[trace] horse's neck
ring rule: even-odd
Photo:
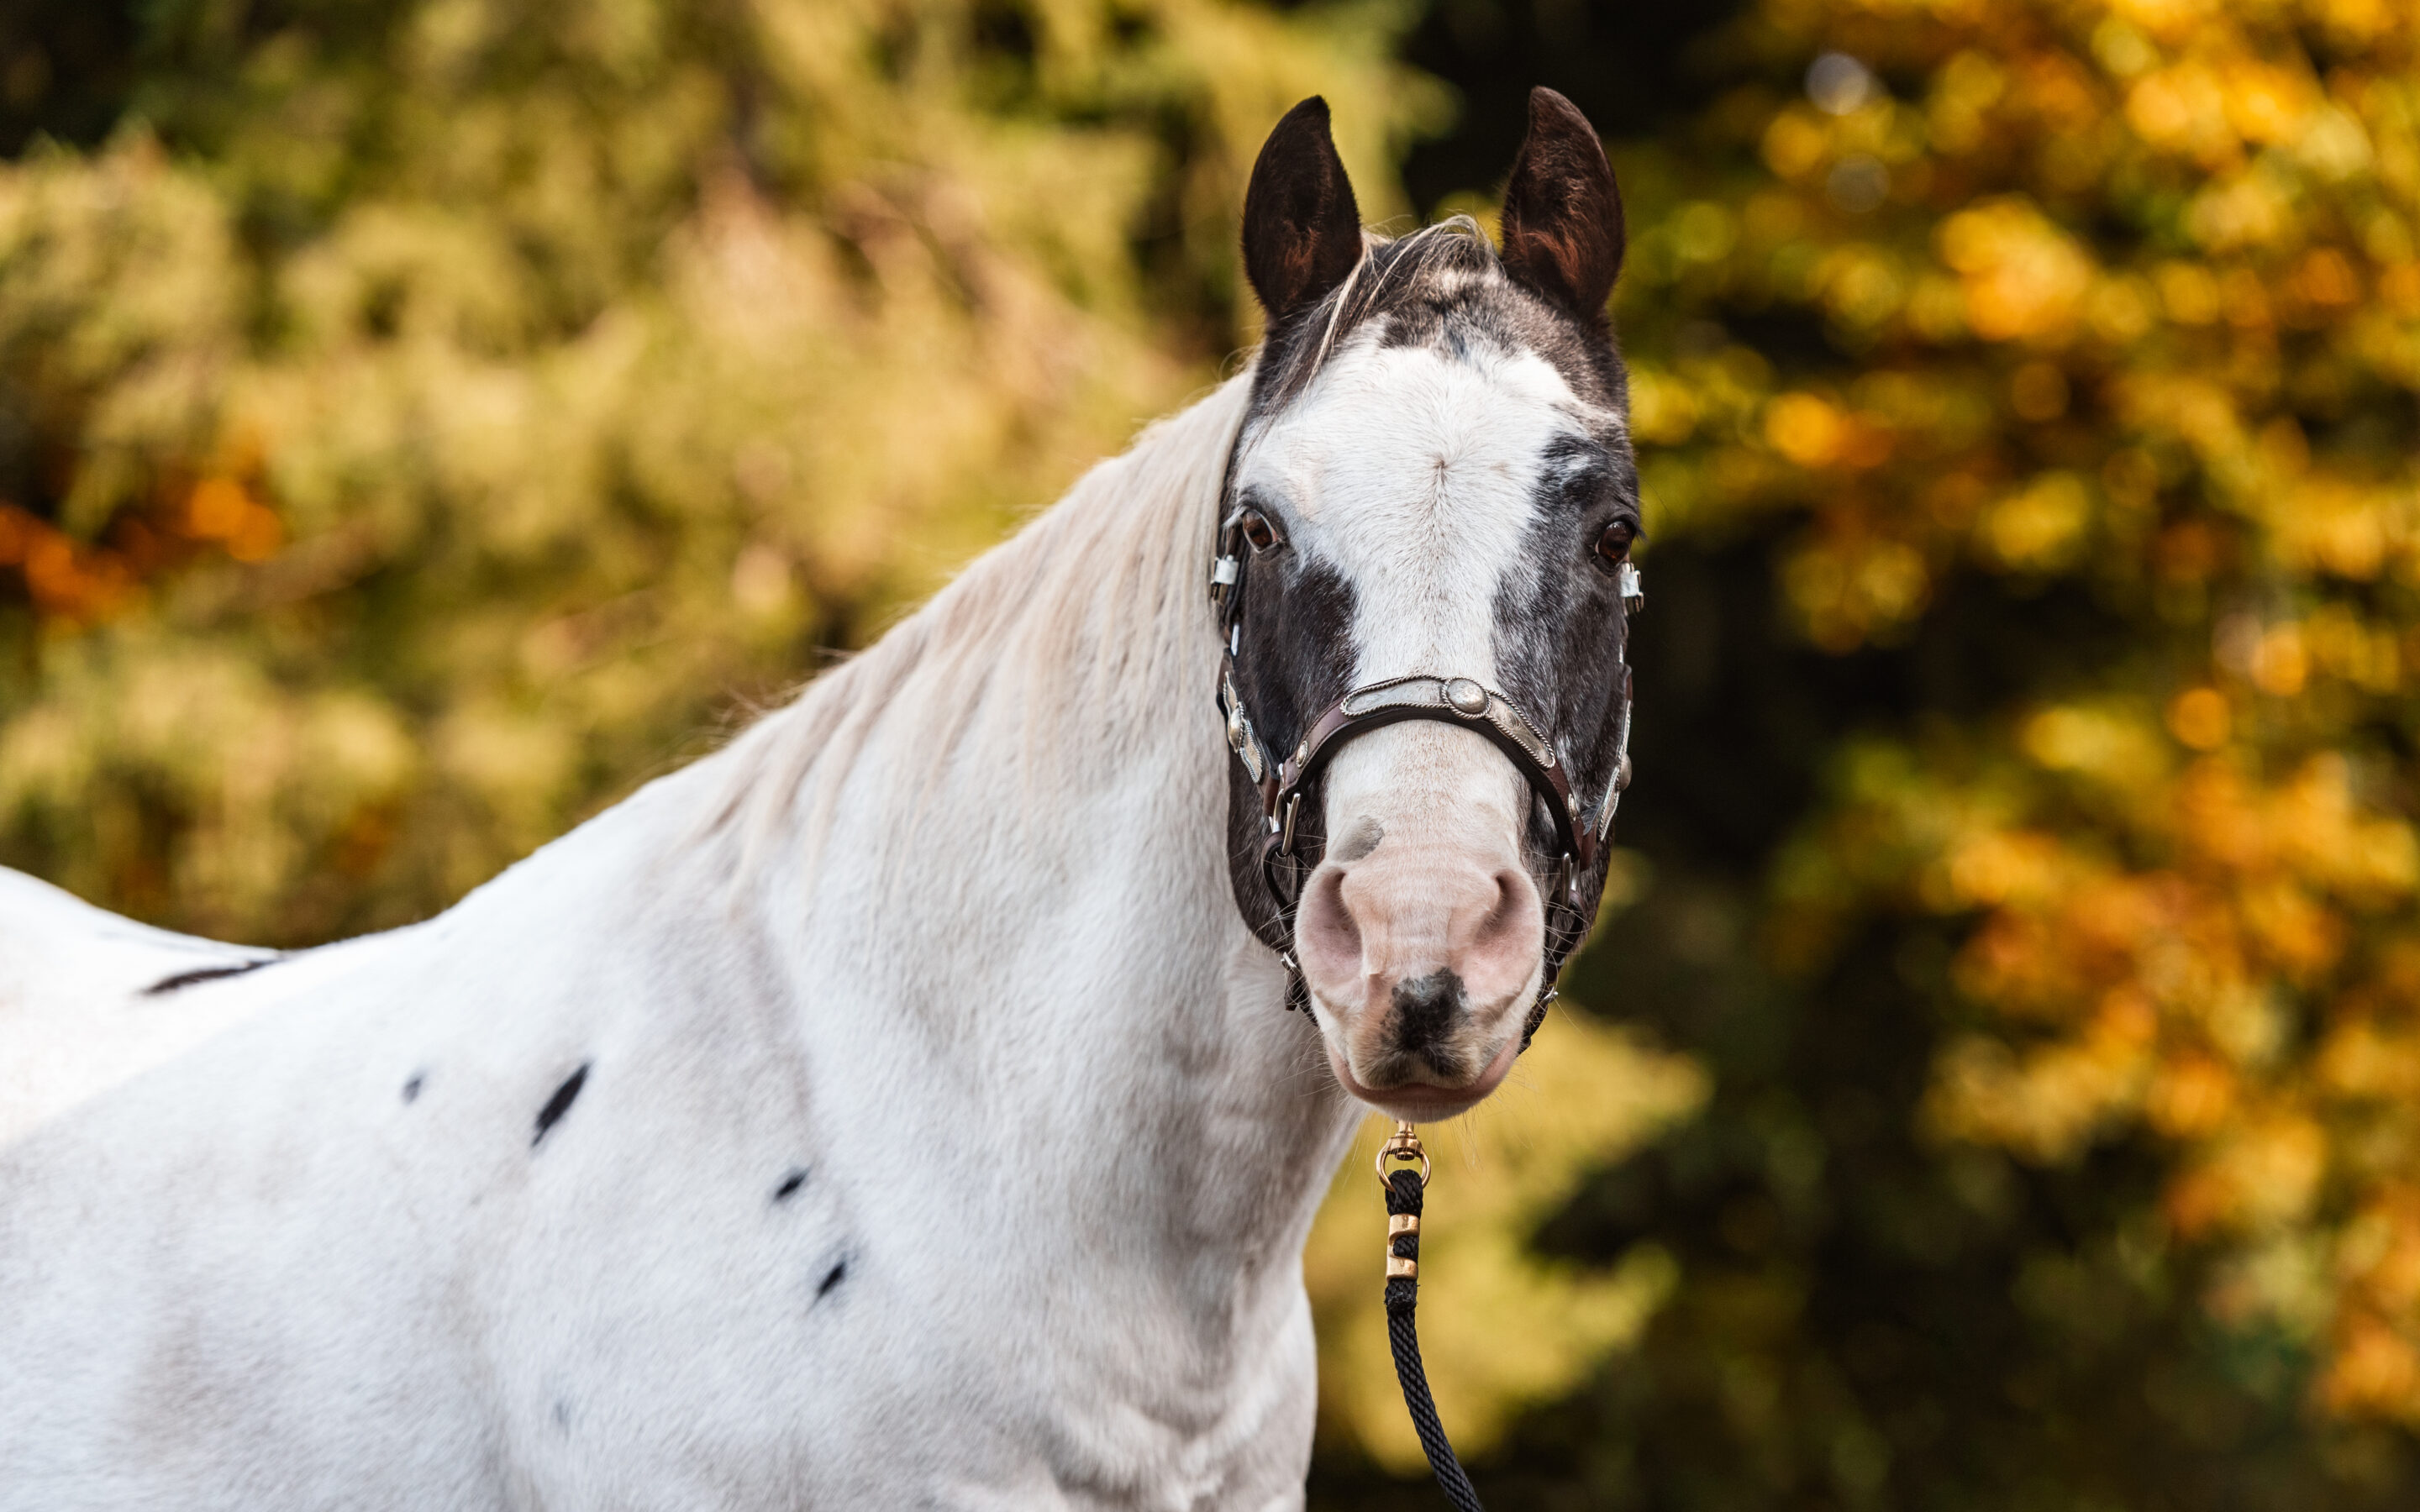
[[[1042,1226],[1016,1245],[1075,1285],[1156,1275],[1154,1300],[1195,1316],[1209,1334],[1233,1325],[1241,1286],[1285,1297],[1301,1235],[1353,1119],[1325,1071],[1311,1026],[1283,1011],[1280,971],[1237,918],[1225,870],[1226,755],[1210,701],[1217,635],[1202,584],[1226,442],[1241,395],[1232,385],[1085,479],[1069,498],[854,664],[728,755],[747,784],[731,821],[750,862],[742,894],[787,977],[827,1134],[912,1218],[966,1232],[984,1219]]]

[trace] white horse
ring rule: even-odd
[[[0,1509],[1299,1507],[1314,1412],[1313,1341],[1297,1257],[1316,1203],[1366,1104],[1427,1119],[1472,1105],[1502,1079],[1546,980],[1603,883],[1588,854],[1612,804],[1627,703],[1621,592],[1637,507],[1621,371],[1601,315],[1621,255],[1620,207],[1595,135],[1561,98],[1541,92],[1505,208],[1502,255],[1465,227],[1366,239],[1315,100],[1272,134],[1246,205],[1246,265],[1271,319],[1255,368],[1144,436],[879,642],[712,757],[656,782],[420,926],[284,956],[135,927],[23,875],[0,872]],[[1349,721],[1312,773],[1274,770],[1342,694],[1375,683],[1406,722]],[[1280,846],[1262,780],[1290,795]]]

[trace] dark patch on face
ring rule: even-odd
[[[795,1167],[785,1174],[773,1192],[772,1200],[777,1203],[784,1201],[794,1196],[807,1180],[810,1173],[805,1167]]]
[[[847,1268],[847,1261],[844,1259],[835,1263],[819,1283],[816,1289],[816,1300],[820,1301],[829,1296],[845,1279]]]
[[[415,1072],[402,1085],[401,1097],[404,1103],[409,1104],[416,1101],[424,1087],[426,1072]]]
[[[1330,850],[1330,858],[1340,863],[1349,863],[1362,859],[1373,852],[1385,839],[1385,827],[1376,821],[1365,817],[1355,824]]]
[[[532,1146],[535,1147],[566,1114],[579,1095],[591,1068],[591,1063],[583,1062],[573,1073],[558,1086],[537,1114]]]
[[[1357,656],[1351,629],[1357,597],[1332,564],[1305,559],[1288,545],[1254,556],[1244,571],[1241,651],[1235,668],[1237,690],[1269,758],[1281,762],[1307,734],[1311,721],[1348,692]],[[1239,762],[1229,762],[1229,873],[1238,908],[1255,927],[1278,918],[1282,909],[1262,871],[1258,855],[1264,828],[1261,798]],[[1317,856],[1321,836],[1318,794],[1306,794],[1296,835],[1304,855]],[[1281,512],[1275,501],[1259,501],[1262,508]]]
[[[1419,287],[1435,288],[1440,272],[1450,270],[1481,270],[1495,265],[1495,251],[1480,237],[1443,234],[1407,238],[1369,247],[1357,276],[1291,319],[1269,329],[1260,351],[1242,435],[1251,435],[1263,422],[1302,393],[1326,356],[1340,350],[1361,326],[1373,319],[1385,319]]]
[[[1455,1027],[1468,1013],[1467,995],[1461,978],[1450,970],[1441,970],[1396,984],[1392,994],[1394,1015],[1391,1048],[1397,1057],[1423,1060],[1441,1076],[1451,1080],[1461,1075],[1461,1060],[1446,1046]]]
[[[1594,826],[1618,764],[1627,684],[1626,653],[1628,625],[1613,574],[1594,552],[1606,527],[1619,518],[1637,528],[1640,517],[1636,465],[1625,435],[1610,432],[1591,437],[1568,436],[1546,448],[1532,501],[1534,519],[1523,557],[1532,569],[1501,584],[1495,604],[1497,669],[1506,694],[1545,722],[1575,786],[1575,806],[1582,822]],[[1541,866],[1551,863],[1552,824],[1540,804],[1533,812],[1532,842]],[[1591,915],[1609,862],[1604,856],[1581,880],[1581,898]]]
[[[551,1416],[556,1427],[567,1434],[570,1427],[571,1410],[567,1400],[559,1398],[552,1404]]]
[[[172,993],[186,987],[208,981],[246,974],[278,963],[282,956],[267,956],[237,964],[200,968],[175,974],[154,982],[141,991],[146,995],[159,995]]]
[[[1484,356],[1501,360],[1531,353],[1551,364],[1582,403],[1618,412],[1626,411],[1626,379],[1608,336],[1580,325],[1552,304],[1498,273],[1447,288],[1435,278],[1411,287],[1404,298],[1389,301],[1379,341],[1383,347],[1423,347],[1463,363]]]

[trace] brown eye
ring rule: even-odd
[[[1601,563],[1608,568],[1616,567],[1626,561],[1637,535],[1636,527],[1629,521],[1617,519],[1606,526],[1597,541],[1595,552]]]
[[[1256,552],[1265,552],[1278,545],[1278,536],[1267,519],[1257,510],[1247,510],[1242,517],[1241,528],[1246,540]]]

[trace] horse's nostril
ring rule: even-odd
[[[1491,879],[1496,889],[1494,904],[1481,920],[1474,943],[1481,949],[1491,948],[1509,934],[1517,936],[1528,919],[1532,895],[1525,874],[1502,870]]]
[[[1339,868],[1326,867],[1314,873],[1300,911],[1300,925],[1306,949],[1343,963],[1357,963],[1363,947],[1359,927],[1342,895],[1342,873]]]
[[[1462,979],[1451,970],[1438,970],[1416,979],[1398,982],[1392,990],[1395,1049],[1407,1056],[1419,1056],[1445,1070],[1439,1063],[1459,1019],[1467,1012],[1467,997]]]

